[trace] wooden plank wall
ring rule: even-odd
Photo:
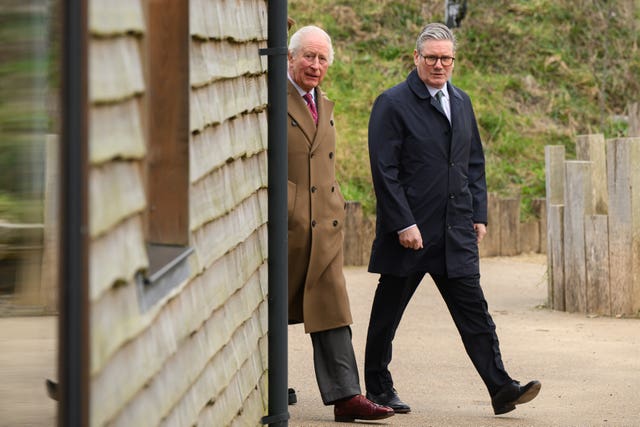
[[[139,310],[134,275],[148,266],[142,217],[147,207],[143,176],[146,151],[143,103],[149,90],[143,71],[143,42],[147,33],[144,14],[145,0],[90,0],[90,200],[91,426],[193,425],[258,425],[267,408],[266,370],[267,366],[267,173],[266,60],[258,56],[258,48],[267,46],[266,1],[246,0],[232,4],[221,0],[190,0],[190,168],[189,213],[190,244],[195,250],[189,260],[192,276],[146,312]]]
[[[640,162],[640,137],[631,137],[606,140],[602,135],[582,135],[577,138],[577,161],[564,160],[564,147],[546,147],[549,275],[549,302],[553,309],[581,312],[600,315],[629,316],[640,316],[640,170],[637,166]],[[561,179],[556,171],[561,160],[567,173]],[[564,193],[564,200],[560,205],[557,195]]]

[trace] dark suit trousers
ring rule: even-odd
[[[346,326],[319,332],[311,333],[314,355],[314,365],[316,377],[323,403],[327,405],[334,403],[338,400],[353,396],[361,393],[357,365],[352,343],[352,335],[350,326]]]
[[[461,337],[467,353],[491,395],[495,394],[499,388],[512,380],[505,370],[502,361],[495,325],[488,311],[487,303],[480,285],[479,275],[461,278],[449,278],[444,275],[431,275],[447,306]],[[377,394],[391,390],[394,384],[388,366],[392,359],[392,342],[403,314],[411,298],[426,273],[419,273],[406,277],[400,277],[382,274],[380,278],[373,302],[368,330],[365,354],[365,381],[367,392]]]

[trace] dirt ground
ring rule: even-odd
[[[549,310],[545,306],[547,292],[545,255],[534,255],[508,258],[484,258],[481,263],[482,283],[498,332],[505,366],[512,376],[522,381],[537,379],[542,382],[542,390],[536,399],[503,416],[493,416],[487,392],[466,355],[446,308],[430,279],[425,279],[411,301],[394,342],[394,358],[391,367],[399,394],[412,408],[411,414],[399,414],[381,422],[359,423],[364,425],[418,426],[640,426],[640,320],[593,317]],[[55,426],[55,403],[46,397],[43,379],[54,376],[56,317],[0,318],[0,427]],[[298,325],[289,328],[289,384],[297,390],[298,404],[290,407],[290,426],[334,426],[332,408],[323,406],[315,383],[310,339]],[[366,328],[377,276],[367,273],[364,267],[345,269],[354,319],[353,342],[361,372],[361,381]]]
[[[432,281],[426,277],[414,296],[404,316],[394,342],[394,357],[391,368],[400,397],[413,407],[410,414],[398,414],[386,420],[365,424],[401,426],[640,426],[640,320],[596,317],[550,310],[545,306],[547,296],[546,255],[529,255],[506,258],[484,258],[481,263],[482,285],[498,331],[504,363],[511,376],[524,382],[534,378],[542,381],[542,390],[535,400],[501,416],[493,416],[488,394],[467,356],[447,310]],[[290,426],[313,426],[334,425],[332,407],[324,407],[319,396],[314,374],[310,339],[299,326],[291,326],[289,333],[289,384],[297,390],[298,404],[290,407]],[[369,311],[378,275],[368,274],[365,268],[347,268],[345,272],[354,316],[353,341],[360,369],[361,385],[364,348]]]

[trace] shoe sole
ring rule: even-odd
[[[534,399],[538,394],[541,388],[541,382],[540,384],[539,382],[534,384],[513,403],[516,404],[521,404],[526,403]]]
[[[359,417],[339,416],[335,416],[334,418],[336,422],[347,422],[352,423],[356,420],[362,420],[369,421],[385,419],[390,417],[394,415],[394,413],[389,413],[391,414],[380,415],[382,416],[363,417]]]
[[[500,408],[494,409],[494,414],[499,415],[504,414],[516,409],[516,405],[525,403],[529,402],[535,398],[538,394],[541,388],[541,383],[534,384],[514,402],[510,402],[506,404]]]

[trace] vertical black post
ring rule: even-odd
[[[58,363],[60,395],[58,418],[58,425],[66,427],[82,427],[90,425],[89,408],[89,349],[88,284],[88,241],[87,196],[88,178],[87,153],[88,149],[87,128],[87,0],[61,0],[62,27],[62,75],[61,88],[62,122],[60,150],[60,279],[59,354]]]
[[[268,414],[261,422],[273,426],[287,426],[289,417],[288,408],[288,336],[288,290],[287,185],[288,171],[287,148],[287,28],[287,0],[269,0],[268,5],[268,48],[260,52],[268,55],[268,230],[269,237],[268,246],[268,305],[269,328],[268,341],[268,353],[269,363],[268,370],[269,394]]]

